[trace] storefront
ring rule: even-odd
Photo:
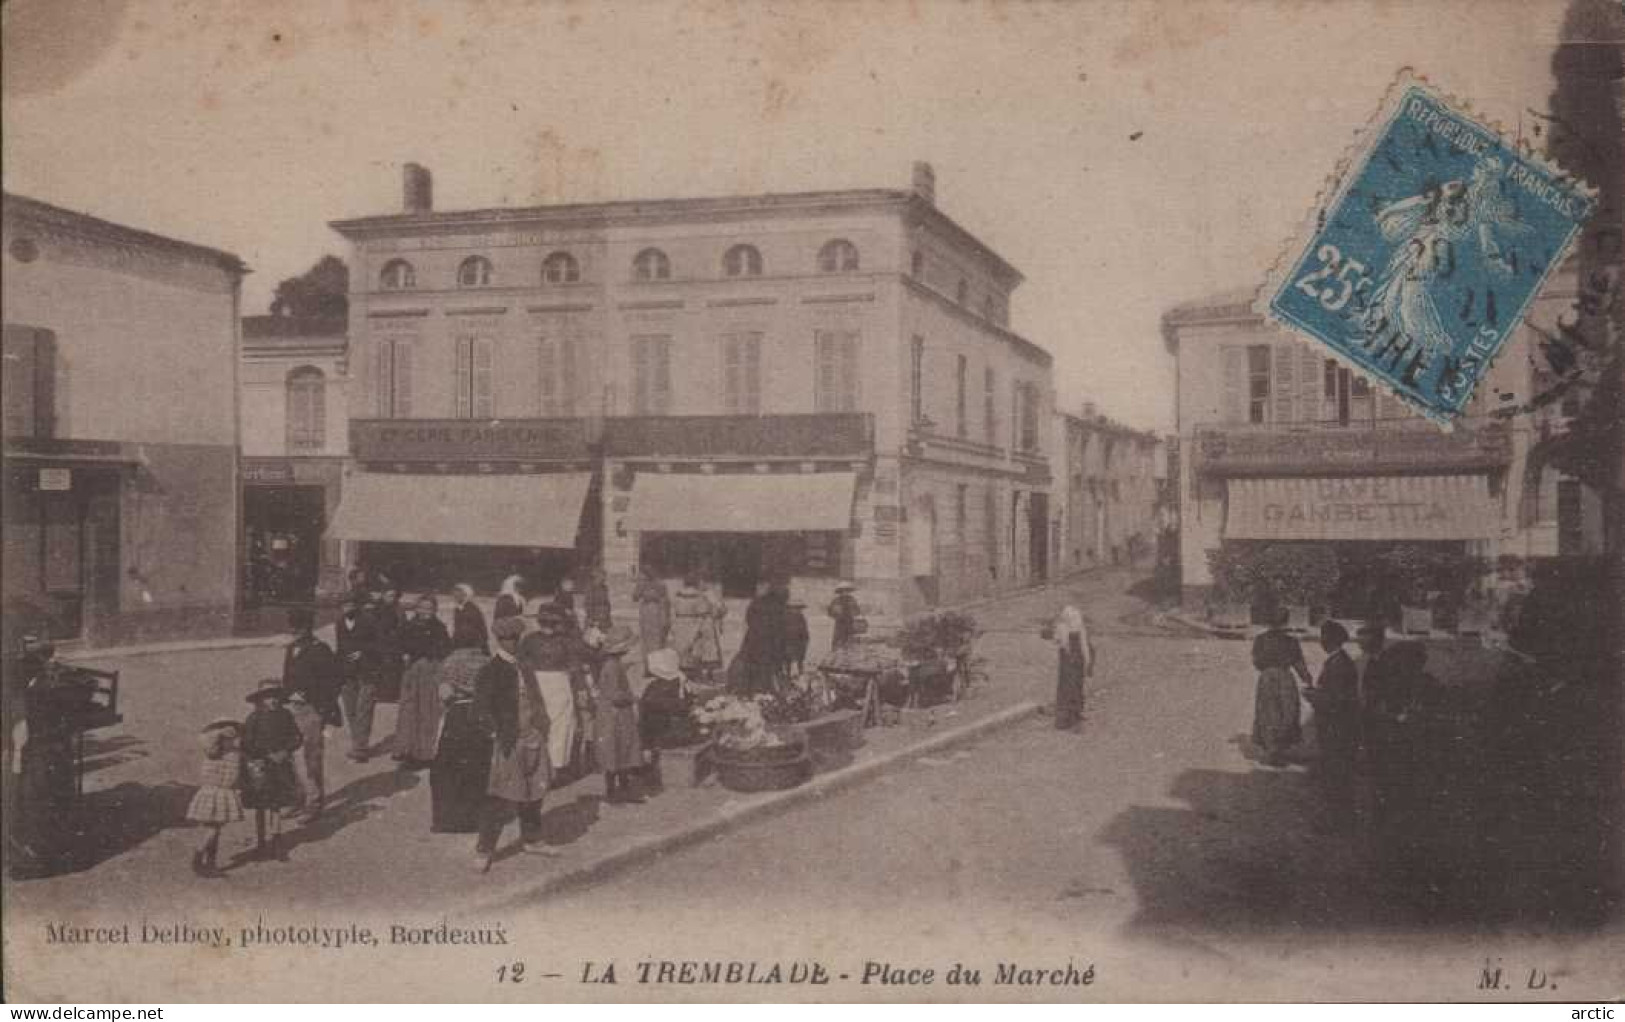
[[[399,588],[443,592],[462,582],[493,593],[508,574],[521,574],[534,586],[545,589],[596,560],[599,543],[599,488],[588,445],[587,422],[563,419],[480,422],[460,420],[360,420],[350,423],[355,466],[344,480],[342,499],[326,531],[328,539],[356,542],[356,566],[387,577]]]
[[[244,458],[242,465],[243,494],[244,604],[248,607],[309,602],[339,595],[345,583],[346,568],[342,541],[325,537],[326,524],[339,505],[344,475],[342,458]]]

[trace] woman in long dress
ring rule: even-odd
[[[474,600],[474,591],[471,585],[463,583],[453,587],[455,606],[452,634],[452,645],[454,649],[471,648],[489,654],[489,639],[487,623],[482,612]]]
[[[729,689],[742,694],[770,693],[778,688],[783,662],[787,594],[779,585],[769,584],[749,605],[746,612],[746,631],[729,672]]]
[[[698,675],[709,681],[712,674],[721,664],[720,621],[726,613],[725,605],[714,603],[702,590],[696,577],[687,576],[672,603],[671,647],[677,651],[683,670],[692,677]]]
[[[439,687],[443,708],[435,758],[430,770],[430,784],[432,807],[431,831],[437,833],[472,833],[476,831],[485,799],[492,757],[491,739],[476,718],[474,711],[475,677],[490,658],[485,651],[469,647],[453,651],[439,666]]]
[[[425,595],[418,599],[413,616],[402,625],[399,634],[399,645],[407,665],[402,678],[393,755],[394,759],[408,767],[425,765],[434,759],[441,712],[439,688],[439,668],[451,648],[450,636],[437,615],[437,603],[433,596]]]
[[[1081,723],[1084,704],[1084,681],[1092,667],[1092,647],[1082,613],[1075,606],[1067,605],[1061,612],[1055,625],[1055,639],[1058,649],[1057,687],[1054,708],[1056,729],[1069,730],[1077,728]]]
[[[632,595],[638,606],[640,643],[643,649],[652,652],[666,647],[671,624],[671,601],[665,583],[656,577],[653,569],[646,566],[639,571],[639,578]]]
[[[1273,612],[1270,627],[1254,639],[1252,650],[1253,664],[1259,672],[1255,694],[1255,713],[1251,738],[1265,765],[1279,767],[1286,765],[1285,753],[1301,738],[1299,682],[1308,687],[1311,681],[1300,643],[1284,630],[1289,615],[1284,608]]]
[[[611,804],[640,803],[646,800],[636,785],[635,774],[644,766],[637,715],[637,700],[628,679],[626,667],[622,658],[636,646],[636,635],[627,626],[614,626],[605,634],[593,685],[596,706],[593,722],[594,748],[597,768],[605,774],[607,802]]]
[[[545,604],[537,611],[537,629],[525,636],[519,647],[518,656],[534,673],[549,721],[547,750],[552,772],[557,775],[569,766],[578,731],[578,723],[572,673],[580,667],[581,640],[577,636],[572,620],[562,608]]]

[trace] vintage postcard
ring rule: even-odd
[[[9,1002],[1067,1002],[1581,1001],[1625,996],[1621,925],[1622,249],[1625,11],[1615,0],[1176,0],[768,2],[7,0],[3,17],[3,981]]]

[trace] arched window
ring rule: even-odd
[[[287,398],[286,407],[287,445],[290,452],[317,451],[325,446],[325,376],[319,368],[304,366],[289,372],[286,383]]]
[[[639,252],[633,260],[634,276],[637,281],[666,280],[670,278],[670,260],[664,252],[657,248],[648,248]]]
[[[962,278],[957,282],[956,293],[956,302],[962,306],[968,304],[969,292],[968,282]]]
[[[480,287],[490,285],[492,280],[492,265],[489,260],[481,256],[469,256],[458,266],[457,281],[459,287]]]
[[[851,272],[859,269],[859,256],[857,248],[851,242],[844,239],[834,239],[823,245],[818,254],[818,263],[819,271],[824,273]]]
[[[568,252],[559,251],[549,255],[541,265],[544,283],[553,284],[574,283],[580,281],[580,269],[577,260]]]
[[[380,284],[383,290],[406,290],[415,288],[416,284],[414,267],[404,259],[393,259],[386,263],[380,274]]]
[[[729,248],[724,256],[723,263],[726,277],[753,277],[763,275],[763,260],[760,251],[753,246],[746,244],[740,244]]]

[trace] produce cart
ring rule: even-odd
[[[844,703],[860,710],[864,728],[881,724],[882,690],[896,691],[897,686],[906,687],[908,683],[907,665],[897,649],[877,640],[859,639],[835,649],[817,668],[828,682],[842,694]]]

